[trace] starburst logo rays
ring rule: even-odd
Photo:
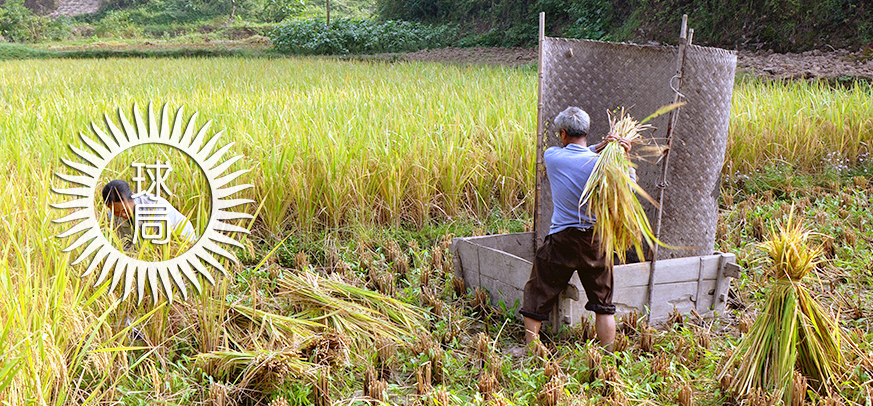
[[[119,128],[108,114],[103,114],[107,132],[92,122],[90,127],[98,139],[79,134],[87,149],[70,146],[73,153],[85,162],[79,162],[65,158],[60,159],[74,174],[57,172],[56,176],[75,187],[53,188],[54,192],[74,199],[51,205],[56,209],[76,210],[53,222],[61,224],[70,222],[70,227],[56,237],[65,238],[80,235],[62,251],[68,252],[85,247],[73,262],[74,266],[90,259],[82,278],[100,270],[94,287],[100,286],[111,275],[110,293],[123,282],[123,301],[136,289],[138,301],[142,301],[148,283],[154,304],[161,293],[173,301],[173,284],[177,287],[185,299],[188,295],[187,281],[200,293],[201,289],[198,274],[214,285],[214,279],[207,266],[217,269],[226,276],[226,271],[216,256],[237,262],[237,257],[219,245],[243,247],[238,241],[222,233],[250,233],[247,229],[231,224],[232,220],[253,218],[250,214],[228,210],[254,201],[232,196],[253,186],[249,184],[230,186],[232,182],[249,170],[239,170],[229,174],[224,174],[243,156],[237,155],[221,161],[235,143],[231,142],[213,152],[224,132],[220,131],[207,139],[211,121],[198,128],[196,124],[197,112],[192,115],[183,129],[183,107],[177,110],[171,126],[169,110],[164,104],[158,119],[149,103],[147,121],[142,120],[138,106],[133,104],[133,124],[118,108]],[[180,256],[160,262],[149,262],[129,257],[111,244],[101,231],[94,204],[98,181],[102,172],[113,159],[125,150],[145,144],[158,144],[175,148],[184,153],[200,167],[208,183],[211,200],[210,217],[202,236]]]

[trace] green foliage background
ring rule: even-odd
[[[33,42],[52,39],[57,40],[69,35],[70,26],[68,17],[62,17],[55,19],[37,15],[30,9],[26,7],[24,0],[6,0],[0,7],[0,37],[13,42]]]
[[[231,15],[251,21],[266,22],[277,22],[300,14],[303,10],[305,5],[303,0],[109,0],[94,18],[99,19],[108,14],[121,12],[127,13],[133,23],[143,25],[188,23],[216,18],[228,19]]]
[[[350,54],[414,51],[425,48],[438,48],[452,45],[452,41],[456,36],[456,31],[446,26],[429,26],[417,23],[390,20],[380,21],[341,18],[332,20],[329,27],[324,19],[313,19],[292,21],[279,26],[271,36],[274,45],[279,52],[298,54]]]
[[[825,0],[819,1],[775,0],[418,0],[331,0],[331,19],[349,18],[355,21],[341,23],[340,32],[333,36],[355,35],[386,27],[385,23],[358,20],[404,21],[418,23],[428,31],[449,30],[456,34],[442,37],[442,45],[469,46],[535,46],[539,12],[547,12],[547,35],[603,40],[675,43],[682,14],[689,14],[691,28],[695,29],[695,43],[734,49],[772,49],[777,52],[794,52],[833,47],[855,50],[873,41],[873,4],[868,0]],[[0,35],[11,42],[35,42],[70,38],[70,30],[82,24],[91,24],[96,35],[126,38],[178,36],[194,31],[209,32],[231,24],[270,25],[269,29],[249,29],[246,35],[263,35],[279,22],[292,23],[283,30],[295,30],[307,25],[298,20],[324,19],[328,0],[107,0],[98,14],[53,20],[43,16],[59,4],[61,0],[0,0]],[[387,37],[398,36],[408,43],[408,29],[395,23],[388,23],[400,28]],[[340,41],[325,48],[348,49],[347,42]],[[434,46],[428,41],[414,41],[424,46]],[[392,49],[406,50],[406,45]]]
[[[538,12],[546,11],[548,35],[555,35],[597,39],[675,42],[682,14],[688,14],[696,43],[731,48],[772,48],[777,52],[798,51],[827,46],[856,48],[873,40],[873,4],[864,0],[827,0],[814,2],[793,0],[581,0],[377,0],[377,14],[383,18],[426,22],[436,24],[456,24],[476,33],[481,43],[493,45],[534,45]]]

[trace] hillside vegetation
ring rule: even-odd
[[[337,42],[343,36],[375,36],[378,43],[396,37],[408,38],[408,23],[418,23],[414,30],[441,37],[441,41],[404,40],[404,45],[387,51],[396,52],[407,51],[410,42],[429,48],[447,46],[535,46],[539,12],[546,12],[548,35],[616,41],[675,43],[682,14],[688,14],[696,43],[733,49],[771,49],[777,52],[795,52],[815,49],[846,48],[854,51],[873,41],[873,5],[864,0],[827,0],[819,2],[804,2],[789,0],[727,0],[720,2],[697,0],[590,0],[582,1],[560,0],[335,0],[330,2],[331,20],[341,22],[324,30],[337,33],[316,34],[316,42],[326,42],[329,46],[314,46],[310,37],[292,39],[306,45],[294,46],[312,54],[313,47],[329,53],[385,51],[384,47],[363,47]],[[59,0],[7,0],[0,3],[0,34],[6,41],[29,42],[91,38],[142,38],[163,39],[218,32],[221,39],[236,39],[240,34],[269,36],[277,25],[292,31],[312,30],[312,23],[326,18],[328,0],[112,0],[104,1],[98,14],[51,19],[43,16],[59,4]],[[388,21],[398,27],[397,31],[380,30],[375,20]],[[354,20],[343,24],[343,19]]]
[[[873,6],[865,0],[829,0],[813,2],[786,0],[729,0],[717,2],[698,0],[624,0],[616,1],[594,0],[579,1],[563,0],[378,0],[377,12],[382,18],[410,20],[438,24],[456,24],[480,34],[480,43],[506,46],[534,45],[538,12],[547,12],[548,35],[622,41],[653,41],[675,43],[682,14],[688,14],[696,43],[731,48],[771,48],[778,52],[799,51],[830,46],[856,48],[873,40]]]

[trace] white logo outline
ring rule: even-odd
[[[63,238],[82,234],[62,252],[70,252],[88,243],[86,247],[70,265],[74,266],[90,258],[90,263],[81,277],[87,277],[103,262],[95,287],[99,287],[112,272],[111,285],[107,293],[114,290],[124,278],[122,302],[132,293],[135,283],[139,304],[143,300],[147,281],[155,305],[161,293],[173,302],[173,284],[181,291],[183,299],[188,298],[187,279],[199,293],[203,290],[198,279],[198,273],[212,285],[216,282],[204,263],[217,269],[226,277],[227,272],[214,255],[220,256],[238,264],[236,256],[218,245],[222,244],[243,248],[242,244],[221,232],[249,234],[249,230],[226,222],[230,220],[254,218],[251,214],[227,210],[255,201],[248,199],[230,198],[234,194],[254,186],[250,184],[227,186],[249,170],[241,170],[222,176],[242,155],[233,156],[223,161],[221,159],[235,143],[231,142],[211,153],[224,133],[223,129],[206,140],[211,121],[196,129],[197,112],[192,114],[183,130],[183,106],[177,109],[171,129],[167,103],[162,107],[158,124],[150,102],[148,108],[148,124],[143,120],[136,102],[133,107],[134,125],[132,125],[120,108],[117,109],[122,131],[106,113],[104,117],[108,133],[92,122],[90,126],[99,141],[88,137],[80,132],[79,136],[90,152],[69,145],[73,153],[86,162],[75,162],[62,157],[61,162],[79,175],[54,172],[57,177],[69,183],[82,186],[64,189],[52,188],[52,192],[77,199],[50,205],[57,209],[78,209],[71,214],[51,221],[59,224],[82,220],[55,237]],[[165,145],[181,151],[197,164],[205,176],[210,190],[211,204],[209,220],[202,236],[180,256],[164,261],[152,262],[131,258],[110,243],[100,230],[94,202],[100,174],[117,155],[133,147],[150,144]],[[163,290],[158,289],[159,281]]]

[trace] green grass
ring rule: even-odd
[[[14,60],[23,59],[28,59],[45,58],[52,54],[51,52],[34,48],[26,45],[8,43],[0,44],[0,60],[10,59]]]
[[[447,236],[529,230],[533,191],[536,76],[534,69],[404,63],[342,62],[330,59],[182,58],[178,59],[22,60],[0,62],[0,193],[0,354],[0,404],[53,404],[121,401],[126,404],[188,404],[213,397],[241,399],[256,385],[266,384],[264,399],[309,400],[316,389],[310,382],[279,378],[250,361],[255,358],[277,367],[301,367],[269,339],[271,326],[244,318],[247,308],[289,316],[302,310],[280,292],[279,278],[308,263],[322,273],[336,273],[358,285],[393,291],[394,296],[423,309],[429,333],[391,354],[368,348],[352,353],[353,365],[332,366],[329,384],[333,401],[360,396],[367,365],[388,366],[388,391],[396,402],[415,399],[416,371],[430,364],[442,379],[429,395],[459,404],[484,404],[484,396],[476,386],[485,371],[496,376],[501,396],[517,404],[533,404],[549,382],[564,382],[567,397],[579,404],[647,400],[655,404],[674,404],[679,387],[690,385],[698,404],[715,405],[725,400],[714,378],[719,363],[738,340],[735,326],[693,323],[656,333],[653,353],[639,349],[640,332],[626,330],[630,348],[618,357],[603,359],[600,378],[589,382],[588,351],[578,332],[552,346],[563,374],[548,376],[541,360],[508,358],[501,351],[521,338],[522,331],[513,314],[482,312],[471,294],[453,290],[450,260],[440,246]],[[214,121],[213,129],[225,129],[234,151],[247,157],[238,166],[254,169],[245,181],[256,185],[249,195],[264,204],[241,256],[244,264],[215,288],[188,301],[156,308],[120,303],[77,276],[83,270],[68,264],[75,256],[61,252],[63,241],[51,237],[63,229],[49,221],[62,215],[48,206],[61,199],[48,190],[64,183],[52,176],[76,135],[118,106],[128,113],[132,104],[169,103]],[[746,271],[735,286],[753,313],[761,303],[764,274],[752,244],[762,239],[757,224],[785,216],[792,201],[816,231],[833,238],[826,262],[814,275],[823,282],[811,289],[828,307],[844,309],[841,327],[870,338],[871,222],[866,154],[871,138],[870,85],[835,88],[807,82],[775,83],[742,80],[735,90],[723,211],[718,230],[718,248],[736,253]],[[870,386],[863,365],[849,359],[854,374],[839,389],[846,401],[861,403]],[[475,343],[481,331],[498,345],[477,356]],[[222,361],[239,369],[228,375],[218,374],[207,360]],[[323,363],[322,353],[303,347],[302,361]],[[126,317],[150,342],[131,340]]]
[[[0,44],[0,60],[60,59],[95,59],[118,58],[151,58],[238,57],[254,58],[261,57],[274,57],[278,55],[270,49],[263,47],[254,47],[238,42],[228,42],[224,44],[181,44],[177,46],[170,44],[160,47],[151,47],[139,41],[131,45],[130,41],[116,42],[114,46],[103,46],[107,43],[95,45],[69,45],[62,49],[56,49],[49,47],[40,47],[16,44]]]

